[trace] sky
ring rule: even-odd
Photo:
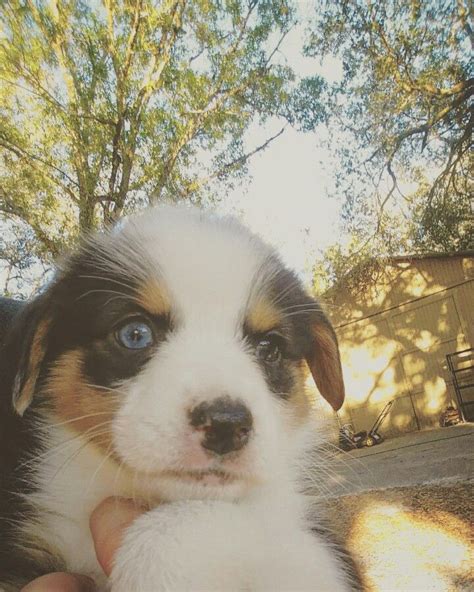
[[[314,134],[304,134],[288,128],[265,152],[254,157],[249,168],[251,178],[247,187],[237,189],[216,208],[224,212],[234,212],[240,215],[243,222],[279,250],[284,260],[300,274],[306,274],[308,266],[320,250],[335,240],[341,203],[336,199],[327,197],[326,193],[332,182],[327,156],[317,145],[317,140]]]
[[[219,211],[239,214],[243,222],[279,250],[285,262],[309,282],[311,264],[322,250],[337,239],[341,201],[327,196],[334,180],[330,156],[320,143],[324,138],[325,130],[320,126],[316,133],[302,133],[290,127],[265,150],[252,158],[249,167],[250,179],[245,187],[239,187],[216,207]],[[342,64],[331,57],[320,63],[320,59],[304,57],[302,51],[304,27],[297,27],[290,33],[281,49],[287,60],[301,76],[320,74],[329,82],[334,82],[342,78]],[[260,144],[267,138],[278,132],[282,125],[281,121],[271,120],[263,127],[252,126],[247,138],[248,149]],[[311,2],[302,2],[303,12],[307,12]]]

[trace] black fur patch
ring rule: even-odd
[[[298,359],[290,350],[290,345],[282,337],[278,345],[280,353],[280,358],[273,362],[268,362],[258,356],[258,348],[261,341],[266,339],[266,333],[253,333],[248,329],[244,327],[244,333],[246,341],[250,346],[252,353],[256,358],[264,374],[269,389],[280,398],[287,399],[294,385],[294,361]]]
[[[107,253],[102,249],[98,250],[93,242],[89,242],[70,261],[68,267],[49,290],[50,310],[54,311],[49,332],[48,347],[42,374],[43,378],[49,365],[63,353],[73,350],[81,349],[84,354],[83,370],[87,381],[96,385],[109,387],[118,381],[136,375],[152,354],[153,348],[132,351],[120,346],[115,339],[115,332],[118,326],[127,319],[143,317],[153,326],[156,345],[165,339],[170,326],[170,320],[166,317],[151,315],[140,306],[137,298],[141,279],[127,273],[126,269],[119,270],[113,260],[113,253],[110,254],[109,265],[103,263]],[[146,259],[142,253],[136,252],[137,259],[142,261],[146,270]],[[97,269],[97,262],[102,262],[101,268]]]
[[[36,431],[37,407],[35,402],[21,418],[13,411],[12,400],[12,386],[23,355],[24,346],[35,322],[34,314],[22,303],[2,300],[1,305],[4,312],[2,316],[4,333],[3,342],[0,346],[0,584],[21,586],[32,579],[62,566],[51,557],[51,565],[38,566],[20,546],[22,542],[18,534],[18,523],[29,518],[31,511],[21,496],[34,492],[32,468],[26,470],[22,465],[41,452],[41,445]],[[12,313],[7,315],[6,310]]]
[[[267,364],[259,359],[259,363],[265,375],[267,384],[271,391],[283,399],[288,398],[294,385],[295,367],[310,354],[313,344],[313,336],[310,328],[315,318],[326,320],[321,307],[305,293],[300,281],[294,273],[288,270],[276,259],[270,258],[262,268],[256,282],[258,289],[264,292],[266,297],[281,314],[281,323],[272,329],[281,335],[281,361],[276,364]],[[248,324],[244,323],[243,334],[254,350],[259,340],[264,338],[266,334],[254,333],[249,329]]]

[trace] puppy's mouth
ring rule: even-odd
[[[162,472],[162,476],[190,483],[194,483],[205,486],[223,486],[235,483],[241,479],[240,477],[225,470],[214,468],[198,470],[181,470],[169,469]]]

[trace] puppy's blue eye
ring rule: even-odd
[[[121,345],[129,349],[137,350],[146,348],[153,344],[154,339],[152,329],[147,323],[142,320],[135,320],[124,325],[117,331],[116,335],[117,339]]]

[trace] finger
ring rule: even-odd
[[[21,592],[93,592],[96,588],[93,580],[85,576],[74,574],[61,573],[57,572],[43,576],[34,580],[21,589]]]
[[[110,575],[113,565],[113,561],[115,554],[121,543],[125,529],[139,516],[147,510],[140,508],[130,500],[111,497],[104,500],[93,512],[90,518],[90,527],[94,542],[97,558],[106,575]]]

